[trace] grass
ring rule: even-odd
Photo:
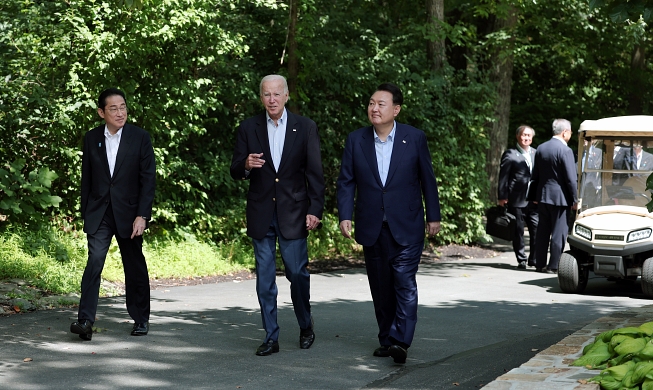
[[[65,232],[53,226],[41,226],[39,230],[30,230],[23,228],[10,226],[0,233],[0,279],[24,279],[32,286],[56,294],[66,294],[80,291],[80,284],[87,258],[86,235],[78,231]],[[253,268],[254,263],[252,247],[239,242],[224,244],[213,244],[197,240],[194,236],[187,234],[166,234],[154,235],[148,232],[145,237],[144,251],[151,278],[185,278],[203,276],[220,275]],[[109,250],[102,275],[103,280],[114,282],[124,282],[124,274],[118,245],[114,239]]]

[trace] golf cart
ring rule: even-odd
[[[571,249],[562,254],[558,270],[558,280],[562,291],[570,293],[581,293],[586,287],[590,269],[596,275],[619,281],[636,280],[640,275],[643,294],[653,299],[653,213],[648,212],[646,205],[651,199],[651,192],[646,189],[647,178],[653,171],[653,116],[621,116],[581,122],[578,134],[578,175],[579,205],[568,240]]]

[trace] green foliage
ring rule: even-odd
[[[86,236],[76,231],[65,232],[46,224],[37,229],[29,229],[13,226],[9,227],[0,237],[0,279],[18,278],[28,280],[32,285],[53,293],[64,294],[72,292],[79,292],[83,273],[87,259],[87,247]],[[240,243],[227,243],[216,245],[198,241],[193,235],[158,231],[157,234],[146,233],[144,251],[151,278],[186,278],[194,276],[220,275],[253,268],[254,264],[251,246]],[[124,282],[124,273],[118,247],[114,239],[110,248],[102,275],[103,280]]]
[[[644,23],[639,22],[615,24],[604,13],[591,7],[585,1],[567,0],[553,0],[544,2],[524,2],[517,31],[518,43],[515,52],[511,112],[509,143],[514,144],[513,130],[522,124],[532,125],[536,132],[535,146],[551,137],[551,124],[555,118],[562,117],[571,121],[574,129],[584,120],[629,114],[629,98],[636,89],[642,91],[644,105],[642,114],[651,114],[651,87],[653,83],[649,66],[641,79],[636,80],[631,65],[633,49],[638,44],[650,39],[648,29]],[[576,147],[573,140],[569,146]]]
[[[588,381],[599,383],[603,389],[649,389],[651,385],[650,378],[653,378],[653,364],[651,360],[653,344],[649,337],[653,331],[653,322],[648,322],[636,327],[626,327],[604,332],[598,335],[594,342],[584,347],[582,356],[570,364],[574,366],[585,366],[591,369],[601,369],[601,373]]]
[[[602,7],[614,23],[622,23],[629,20],[634,22],[639,20],[641,17],[644,22],[649,23],[653,17],[653,5],[648,0],[590,0],[589,3],[591,11]]]
[[[251,242],[245,235],[245,183],[232,180],[228,172],[237,123],[262,110],[257,94],[260,77],[272,73],[286,74],[288,4],[271,0],[137,0],[93,1],[72,0],[67,2],[45,1],[3,2],[0,6],[0,178],[0,210],[10,210],[12,221],[32,218],[58,204],[58,217],[79,228],[80,147],[83,134],[100,123],[94,101],[102,89],[115,85],[126,92],[130,120],[151,132],[157,161],[157,189],[153,216],[163,231],[185,231],[220,254],[223,248],[241,248],[236,255],[252,259],[244,252]],[[311,259],[351,252],[353,245],[338,234],[335,185],[346,134],[368,123],[365,104],[376,86],[388,80],[402,86],[406,99],[398,120],[426,131],[440,188],[443,222],[436,243],[468,243],[484,235],[481,219],[489,196],[484,157],[489,144],[484,128],[493,121],[494,89],[484,73],[496,64],[488,63],[490,46],[510,44],[514,59],[510,129],[527,122],[537,130],[537,143],[549,138],[550,124],[555,117],[566,117],[576,126],[583,120],[625,114],[631,109],[629,95],[640,90],[644,114],[650,111],[653,90],[650,65],[634,78],[631,66],[632,49],[649,41],[648,6],[642,1],[553,0],[544,2],[448,1],[441,34],[445,34],[449,64],[437,73],[430,72],[425,53],[427,39],[433,39],[422,0],[380,3],[367,0],[301,0],[297,34],[299,64],[298,91],[290,97],[301,113],[316,121],[320,130],[327,194],[323,230],[311,234]],[[520,19],[514,34],[486,35],[495,19],[516,8]],[[54,177],[60,177],[47,187],[39,175]],[[624,18],[626,9],[629,23],[613,23]],[[23,161],[21,168],[9,168]]]
[[[74,291],[79,291],[82,275],[86,260],[85,255],[85,245],[80,238],[74,240],[73,235],[67,235],[60,231],[55,231],[47,227],[35,230],[12,227],[0,235],[0,279],[17,278],[28,280],[32,285],[51,292],[64,294]]]
[[[0,115],[0,148],[8,162],[22,157],[32,166],[47,167],[61,177],[50,190],[61,197],[60,215],[75,222],[79,210],[80,147],[83,134],[100,123],[94,101],[101,90],[113,85],[126,91],[130,120],[151,132],[157,161],[157,189],[153,214],[159,226],[170,230],[182,227],[203,241],[242,246],[251,244],[245,235],[245,184],[232,180],[228,173],[236,124],[262,109],[257,95],[259,78],[269,73],[286,73],[281,61],[286,50],[287,5],[269,0],[162,0],[101,2],[74,0],[67,2],[11,2],[0,5]],[[423,129],[428,135],[440,186],[444,222],[440,242],[469,242],[482,233],[481,218],[487,184],[482,174],[486,141],[482,125],[491,119],[491,93],[481,72],[448,69],[441,74],[430,74],[424,53],[426,14],[417,12],[424,4],[415,0],[380,6],[367,0],[344,1],[302,0],[298,28],[298,55],[301,63],[298,94],[291,96],[303,114],[315,120],[320,128],[325,176],[329,187],[324,230],[311,235],[312,256],[318,257],[350,250],[351,244],[342,239],[337,228],[334,187],[346,134],[367,123],[365,104],[376,85],[389,80],[405,88],[406,102],[399,120]],[[444,29],[460,45],[475,45],[468,27],[455,23]]]
[[[24,159],[19,159],[8,165],[4,169],[0,168],[0,209],[9,214],[9,220],[12,222],[27,222],[30,220],[38,219],[42,215],[42,211],[46,210],[50,207],[58,207],[62,200],[60,197],[51,195],[49,189],[52,185],[52,181],[58,178],[56,173],[50,171],[48,167],[44,167],[27,172],[25,161]]]

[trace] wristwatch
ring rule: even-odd
[[[143,216],[139,216],[146,221],[146,222],[150,220],[150,217]]]

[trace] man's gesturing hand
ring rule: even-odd
[[[264,165],[265,161],[265,160],[261,158],[263,155],[263,153],[252,153],[254,154],[249,154],[246,160],[245,165],[245,169],[249,171],[250,170],[254,168],[260,168]]]

